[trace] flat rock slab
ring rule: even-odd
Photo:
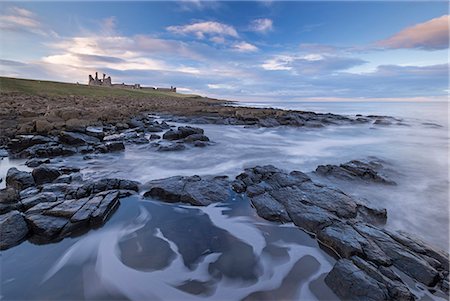
[[[0,190],[0,214],[0,224],[1,228],[0,245],[3,250],[20,243],[26,237],[36,243],[46,243],[60,240],[68,236],[77,235],[104,224],[118,206],[120,197],[127,196],[139,190],[139,183],[134,181],[112,178],[90,181],[83,180],[77,169],[65,168],[56,169],[45,166],[39,166],[30,173],[12,169],[8,172],[9,176],[6,189]]]
[[[218,202],[225,201],[230,197],[229,181],[227,177],[204,177],[196,176],[186,177],[177,176],[164,179],[151,181],[145,185],[149,187],[149,190],[143,195],[146,197],[153,197],[166,202],[182,202],[197,206],[203,206]]]
[[[372,160],[372,161],[365,162],[357,160],[353,160],[337,166],[338,165],[320,165],[317,167],[315,172],[319,175],[329,177],[334,177],[340,179],[353,181],[355,180],[359,180],[389,185],[396,185],[396,182],[387,178],[386,176],[381,173],[383,166],[381,162]]]

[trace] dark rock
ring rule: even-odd
[[[56,141],[52,138],[38,135],[33,136],[31,135],[19,135],[9,141],[8,146],[9,149],[14,153],[18,153],[24,150],[25,149],[35,145],[44,144],[45,144]]]
[[[335,265],[329,274],[325,278],[325,282],[338,296],[344,300],[369,300],[373,301],[390,300],[406,300],[410,301],[415,300],[413,296],[408,290],[405,285],[398,281],[394,281],[383,276],[374,269],[371,276],[364,270],[354,264],[351,260],[345,259],[340,259]],[[375,278],[371,277],[376,274]]]
[[[8,170],[6,178],[6,183],[7,187],[11,187],[19,191],[35,185],[35,182],[33,177],[31,173],[30,172],[20,171],[17,168],[13,167]]]
[[[316,169],[316,173],[322,176],[330,176],[346,180],[361,180],[385,184],[392,185],[397,184],[393,181],[388,179],[380,174],[380,169],[383,167],[382,164],[374,161],[364,162],[356,160],[352,160],[339,166],[335,165],[319,165]]]
[[[39,214],[32,214],[25,217],[28,224],[31,230],[32,234],[47,239],[50,241],[57,238],[58,234],[59,234],[69,221],[65,218],[60,217],[50,216]]]
[[[109,152],[121,151],[125,149],[125,147],[123,143],[121,142],[109,142],[105,144],[106,147]]]
[[[285,222],[292,221],[295,225],[315,235],[326,246],[331,248],[341,257],[349,259],[359,258],[357,267],[350,261],[344,261],[335,267],[328,277],[327,284],[342,298],[369,300],[412,300],[412,293],[395,277],[390,267],[394,267],[419,282],[430,287],[446,281],[445,275],[448,271],[448,254],[431,248],[421,241],[398,233],[393,233],[370,224],[375,219],[385,216],[385,211],[361,203],[341,191],[315,183],[305,174],[295,171],[288,174],[272,166],[264,166],[247,169],[237,177],[232,186],[238,193],[245,193],[256,209],[258,214],[265,219]]]
[[[194,141],[193,144],[194,147],[205,147],[209,144],[207,142],[203,141]]]
[[[9,212],[5,214],[0,215],[0,250],[4,250],[12,247],[18,244],[25,239],[29,231],[27,224],[24,219],[20,212],[14,210]]]
[[[45,183],[49,183],[53,181],[61,175],[61,173],[56,169],[45,166],[41,166],[36,168],[32,171],[32,175],[36,184],[41,185]]]
[[[198,177],[200,176],[184,177],[177,176],[169,178],[151,181],[145,185],[151,188],[143,195],[146,197],[154,197],[166,202],[181,202],[188,203],[192,205],[203,206],[216,202],[220,202],[228,199],[230,195],[229,188],[229,180],[224,177]]]
[[[5,188],[0,190],[0,214],[3,214],[10,211],[18,209],[20,204],[18,203],[19,199],[19,195],[17,191],[13,188],[9,187]]]
[[[42,192],[26,198],[20,200],[20,203],[25,210],[26,210],[40,203],[54,202],[57,200],[57,196],[52,192]]]
[[[202,134],[194,134],[190,135],[185,138],[184,139],[185,142],[189,142],[202,141],[210,141],[208,137]]]
[[[160,136],[156,134],[151,134],[149,138],[150,140],[154,140],[161,139],[161,136]]]
[[[177,140],[185,138],[191,135],[198,134],[204,134],[203,130],[204,129],[187,126],[182,126],[175,130],[172,129],[163,134],[163,139],[170,140]]]
[[[61,142],[69,145],[78,146],[89,144],[97,144],[101,141],[98,138],[85,134],[74,132],[72,132],[62,131],[59,136],[59,138]]]
[[[43,164],[47,164],[51,162],[50,161],[49,159],[29,159],[31,160],[27,160],[25,164],[26,166],[34,168],[35,167],[37,167]]]

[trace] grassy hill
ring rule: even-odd
[[[21,79],[4,77],[0,77],[0,91],[3,93],[17,92],[29,95],[50,96],[87,96],[92,98],[103,97],[108,97],[143,98],[163,96],[180,97],[184,98],[189,97],[199,97],[196,95],[189,95],[170,92],[161,92],[156,90],[144,89],[138,90],[118,88],[92,86],[77,84],[48,81]]]

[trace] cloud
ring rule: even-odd
[[[178,6],[181,11],[200,11],[208,9],[216,10],[220,8],[221,6],[220,2],[209,0],[208,1],[202,0],[183,0],[177,2]]]
[[[56,33],[54,31],[46,29],[33,12],[19,7],[14,6],[6,9],[6,13],[1,15],[0,16],[0,30],[3,30],[17,32],[23,32],[41,35],[42,36],[56,36]]]
[[[206,35],[213,36],[228,36],[238,38],[239,36],[237,32],[234,27],[229,25],[217,22],[211,21],[201,22],[193,23],[188,25],[172,26],[167,27],[166,29],[171,32],[177,34],[187,35],[191,34],[195,35],[199,39],[203,39]]]
[[[240,41],[242,42],[238,42],[233,45],[233,49],[239,52],[253,52],[258,51],[258,48],[254,45],[244,41]]]
[[[359,65],[366,63],[365,61],[357,58],[339,56],[327,55],[316,53],[308,53],[310,54],[298,55],[278,55],[267,60],[265,60],[261,66],[264,70],[273,71],[291,71],[297,74],[319,75],[325,73],[345,70],[353,67]]]
[[[249,30],[252,31],[256,32],[265,33],[273,30],[273,21],[270,19],[264,18],[262,19],[256,19],[251,22],[249,26]]]
[[[445,49],[449,47],[449,15],[445,15],[440,17],[432,19],[426,22],[422,23],[406,28],[398,33],[387,39],[379,41],[375,44],[379,46],[387,48],[418,48],[428,50]]]

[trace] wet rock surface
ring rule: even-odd
[[[260,127],[267,127],[290,126],[296,127],[319,128],[331,125],[338,125],[361,124],[365,123],[377,125],[390,125],[399,123],[403,120],[387,116],[380,116],[374,115],[364,116],[360,115],[352,116],[346,116],[328,113],[320,113],[301,111],[248,108],[244,107],[223,107],[216,112],[203,113],[201,116],[171,116],[169,121],[197,124],[213,124],[236,125],[240,125]]]
[[[6,187],[0,191],[0,249],[7,249],[19,243],[27,238],[34,243],[46,243],[60,240],[66,237],[81,234],[91,229],[102,225],[120,204],[120,198],[139,191],[139,182],[112,178],[97,180],[83,180],[77,169],[67,168],[51,168],[43,165],[30,172],[20,171],[12,167],[8,172]]]
[[[353,160],[339,165],[319,165],[315,171],[318,175],[328,177],[332,177],[344,180],[352,180],[350,181],[358,180],[383,184],[390,185],[396,185],[396,182],[386,177],[383,173],[383,162],[377,158],[373,160],[362,161],[358,160]]]
[[[449,263],[447,254],[403,233],[394,233],[370,224],[371,219],[363,211],[377,212],[377,208],[368,208],[341,191],[321,185],[313,183],[307,175],[297,171],[286,173],[271,166],[250,168],[237,177],[233,187],[239,192],[244,192],[255,207],[259,215],[269,220],[290,221],[316,236],[322,243],[331,248],[342,258],[350,259],[346,261],[339,260],[328,277],[327,284],[341,297],[345,299],[368,300],[412,300],[413,295],[395,273],[393,268],[397,269],[423,285],[444,290],[448,279]]]
[[[221,202],[227,200],[230,193],[229,184],[230,182],[227,177],[212,177],[208,176],[204,177],[196,176],[184,177],[180,176],[176,176],[165,179],[151,181],[146,184],[148,190],[144,195],[144,197],[152,197],[167,202],[182,202],[197,206],[205,206],[217,202]]]
[[[224,177],[199,176],[187,177],[174,177],[152,181],[146,184],[148,190],[143,196],[152,197],[167,202],[182,202],[194,205],[208,205],[214,202],[219,202],[230,197],[231,190],[241,194],[248,199],[255,208],[258,215],[268,220],[283,222],[292,222],[300,228],[312,234],[327,248],[334,252],[338,260],[331,272],[326,276],[325,281],[334,292],[343,299],[360,300],[415,300],[415,295],[399,276],[403,274],[426,287],[448,292],[448,285],[449,262],[447,254],[428,245],[421,240],[404,233],[389,231],[371,223],[375,220],[386,219],[386,210],[370,207],[337,189],[313,182],[309,176],[299,171],[286,172],[271,166],[258,166],[246,170],[231,181]]]

